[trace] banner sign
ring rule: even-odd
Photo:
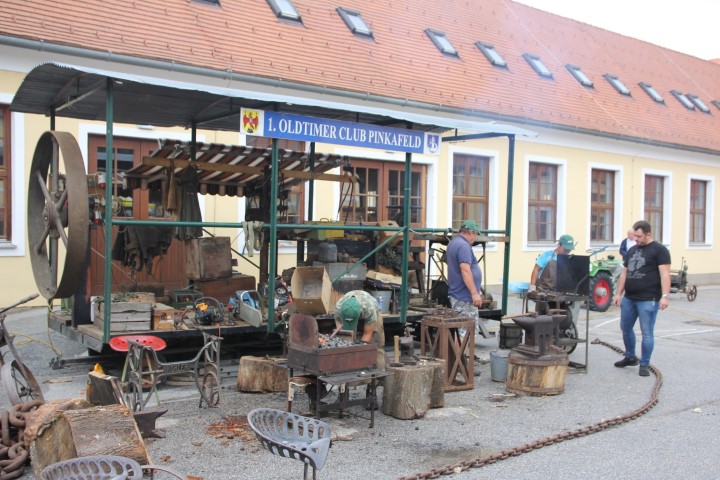
[[[383,150],[430,154],[436,155],[440,153],[441,134],[342,121],[268,111],[248,109],[242,109],[240,131],[246,135],[263,136],[273,138],[316,142],[363,147]]]

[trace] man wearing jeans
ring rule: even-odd
[[[621,305],[621,318],[620,323],[625,349],[624,358],[614,364],[621,369],[622,367],[640,365],[639,376],[649,376],[649,364],[654,345],[654,327],[658,309],[666,309],[669,303],[669,295],[671,283],[670,272],[671,257],[667,248],[652,239],[650,224],[642,219],[633,225],[634,237],[636,245],[631,247],[624,262],[624,268],[619,278],[613,305]],[[639,317],[642,336],[640,360],[635,354],[636,340],[634,326]]]

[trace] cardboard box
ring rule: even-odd
[[[402,277],[378,272],[374,270],[367,271],[367,278],[382,283],[395,285],[402,286]]]
[[[174,318],[175,310],[173,307],[160,303],[158,303],[153,306],[152,315],[152,330],[175,330]]]
[[[390,231],[382,230],[378,232],[378,243],[383,243],[386,239],[391,237],[397,233],[396,231]],[[396,221],[389,220],[381,221],[375,225],[382,227],[395,227],[400,228]],[[390,245],[395,246],[403,240],[403,233],[399,233],[390,243]]]
[[[226,278],[232,276],[232,258],[229,237],[202,237],[204,238],[189,239],[185,241],[187,274],[188,278],[194,280],[209,280]]]
[[[291,281],[292,296],[298,313],[310,315],[328,314],[332,308],[330,301],[331,293],[331,281],[324,267],[298,267],[293,274]]]

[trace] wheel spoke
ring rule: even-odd
[[[46,182],[42,175],[39,171],[36,171],[36,176],[42,193],[44,198],[47,203],[52,205],[54,202],[52,196],[50,192],[47,188]]]
[[[68,239],[63,226],[61,220],[59,216],[56,216],[55,221],[57,230],[59,235],[63,242],[65,248],[67,249],[68,241]]]

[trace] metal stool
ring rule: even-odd
[[[248,423],[257,436],[263,447],[275,455],[298,460],[304,462],[304,479],[307,480],[308,467],[312,467],[314,480],[316,479],[316,469],[322,469],[326,460],[331,444],[331,430],[329,425],[322,421],[274,409],[260,408],[251,411],[248,415]]]
[[[166,467],[160,467],[153,465],[140,466],[135,460],[121,456],[106,455],[92,456],[81,457],[59,462],[49,465],[41,471],[41,480],[140,480],[144,478],[143,470],[162,471],[182,480],[183,476],[173,470]]]

